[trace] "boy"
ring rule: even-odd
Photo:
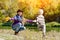
[[[45,36],[46,32],[45,20],[43,14],[44,13],[43,9],[39,9],[39,14],[38,12],[37,20],[32,21],[35,22],[37,22],[38,29],[43,31],[43,36]]]
[[[45,20],[43,14],[44,13],[43,9],[39,9],[39,15],[37,17],[37,22],[38,28],[40,31],[40,27],[43,32],[43,36],[45,36],[46,31]]]

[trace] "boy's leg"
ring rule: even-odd
[[[37,24],[37,27],[39,31],[40,29],[40,24]]]
[[[46,34],[46,28],[45,24],[43,25],[39,24],[41,25],[38,25],[38,29],[43,32],[43,36],[47,35]]]
[[[42,31],[43,28],[41,24],[38,24],[38,30]]]
[[[46,34],[46,27],[47,26],[43,25],[43,36],[47,35]]]

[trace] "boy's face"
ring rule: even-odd
[[[19,16],[22,16],[24,14],[22,12],[18,12]]]

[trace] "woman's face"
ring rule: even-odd
[[[22,12],[18,12],[18,15],[21,16],[24,14]]]

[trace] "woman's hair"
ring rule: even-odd
[[[17,14],[19,12],[23,12],[23,11],[19,9],[18,11],[17,9]]]

